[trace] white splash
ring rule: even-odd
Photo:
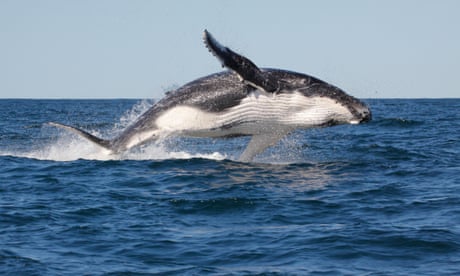
[[[203,153],[191,153],[181,150],[179,151],[172,148],[164,141],[160,141],[137,148],[121,154],[112,154],[107,150],[87,141],[79,136],[64,130],[56,130],[56,138],[50,138],[49,142],[34,144],[31,150],[23,151],[1,151],[0,155],[7,155],[37,159],[41,160],[64,161],[71,161],[80,159],[93,160],[154,160],[181,159],[202,158],[216,160],[222,160],[227,158],[227,156],[218,152],[202,154]],[[101,133],[93,130],[88,130],[93,134],[99,137],[114,137],[120,134],[126,127],[132,123],[154,103],[148,100],[143,100],[134,106],[121,117],[118,123],[115,123],[113,127],[105,132]],[[55,128],[44,127],[41,131],[48,132]]]

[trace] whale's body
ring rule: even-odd
[[[209,33],[205,31],[205,42],[210,51],[220,59],[224,65],[232,70],[210,75],[191,82],[173,91],[168,92],[165,97],[156,103],[118,136],[111,140],[100,139],[80,129],[56,123],[50,124],[73,131],[95,143],[115,153],[122,152],[145,142],[168,136],[219,137],[252,136],[252,139],[240,158],[243,161],[250,161],[253,157],[278,141],[283,137],[296,129],[302,129],[350,123],[355,124],[370,120],[372,114],[365,104],[336,87],[318,79],[304,74],[277,69],[260,69],[246,58],[219,44]]]

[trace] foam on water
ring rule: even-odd
[[[121,154],[111,154],[106,150],[78,137],[71,135],[64,134],[56,141],[29,152],[17,153],[11,153],[7,155],[45,160],[60,161],[71,161],[80,159],[95,160],[153,160],[176,159],[182,159],[201,158],[217,160],[222,160],[227,157],[220,153],[216,152],[209,154],[194,154],[184,151],[177,151],[167,148],[162,141]]]

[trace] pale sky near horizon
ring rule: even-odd
[[[389,0],[381,1],[366,0],[284,1],[235,0],[229,1],[178,1],[62,0],[0,0],[0,98],[161,98],[168,88],[179,86],[200,77],[222,70],[219,63],[205,48],[202,41],[202,32],[206,28],[223,44],[246,56],[259,66],[287,69],[309,74],[329,82],[360,98],[460,98],[460,1]]]

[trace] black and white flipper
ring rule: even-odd
[[[220,44],[206,29],[204,32],[204,42],[209,51],[221,61],[223,67],[227,67],[237,73],[243,81],[266,92],[277,92],[279,89],[279,82],[275,79],[271,78],[255,65],[252,61],[245,57]]]

